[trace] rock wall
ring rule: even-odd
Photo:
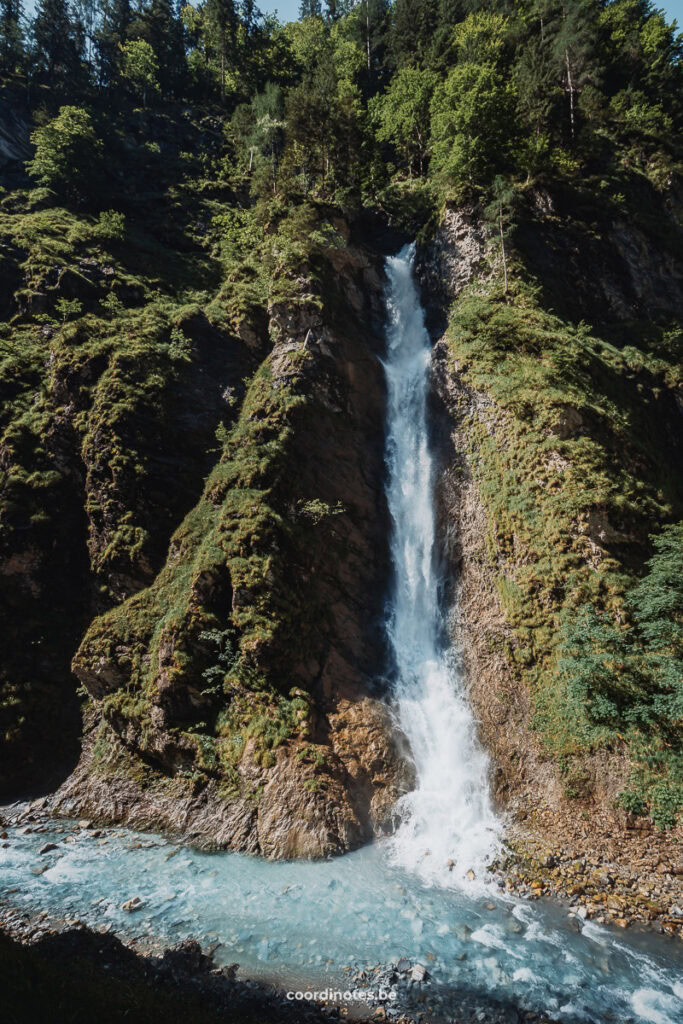
[[[447,319],[443,311],[455,307],[469,285],[484,296],[495,283],[499,257],[495,238],[488,241],[475,209],[448,208],[436,238],[419,252],[419,274],[437,338],[434,355],[434,416],[442,467],[438,495],[439,517],[453,601],[457,603],[456,640],[463,649],[470,694],[484,745],[491,754],[493,791],[501,809],[509,814],[525,843],[532,834],[544,849],[566,848],[573,856],[597,855],[625,864],[637,864],[643,853],[643,828],[666,864],[674,860],[681,829],[665,834],[615,808],[615,799],[628,785],[632,764],[625,746],[576,753],[565,759],[552,753],[537,725],[539,641],[532,634],[562,609],[563,593],[530,592],[528,599],[512,586],[508,606],[504,601],[506,581],[521,578],[536,557],[522,532],[496,521],[488,488],[506,489],[505,474],[525,471],[524,430],[516,420],[515,405],[504,406],[489,389],[472,385],[496,372],[496,361],[477,378],[466,358],[455,357],[452,335],[439,336]],[[556,210],[550,197],[537,196],[507,255],[536,272],[548,295],[562,277],[573,289],[567,303],[576,322],[590,310],[599,325],[620,323],[622,344],[626,342],[637,315],[665,318],[683,306],[680,268],[666,251],[657,252],[653,240],[637,227],[616,223],[605,232],[603,244],[609,255],[596,275],[579,266],[580,231],[564,247]],[[583,564],[589,577],[605,565],[629,567],[647,557],[647,531],[660,529],[660,522],[631,523],[627,530],[610,519],[611,514],[599,506],[576,518],[574,540],[584,544]],[[606,421],[599,422],[573,404],[568,392],[553,429],[558,437],[597,437],[620,450]],[[663,466],[676,464],[683,426],[671,393],[659,391],[657,421],[668,424],[662,435]],[[567,535],[555,536],[551,523],[539,528],[559,553],[567,549]],[[563,480],[569,463],[556,451],[556,466],[547,465],[551,478]],[[653,470],[641,455],[635,469],[644,480]],[[614,460],[631,458],[624,445]],[[639,395],[649,395],[647,378]],[[527,647],[519,636],[531,636]],[[520,631],[520,620],[531,625]],[[594,236],[589,246],[599,248]]]
[[[407,779],[385,708],[372,690],[384,657],[380,614],[387,575],[387,519],[383,489],[383,377],[377,356],[382,344],[382,281],[377,263],[364,252],[348,248],[332,252],[322,273],[321,306],[301,283],[300,295],[271,309],[272,351],[252,381],[220,462],[209,478],[201,501],[172,538],[167,563],[151,585],[93,623],[74,661],[74,670],[90,695],[89,729],[81,764],[52,801],[56,812],[170,830],[204,846],[230,848],[275,857],[320,857],[350,849],[390,826],[390,811]]]
[[[24,163],[31,156],[30,133],[31,127],[28,120],[21,116],[17,111],[15,102],[0,98],[0,172],[5,173],[13,169],[21,170]]]

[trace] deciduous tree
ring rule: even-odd
[[[430,144],[430,105],[438,80],[437,73],[405,66],[393,78],[387,92],[374,101],[373,113],[377,128],[377,138],[393,143],[406,162],[411,176],[415,168],[422,176]]]
[[[149,96],[160,91],[158,79],[159,65],[153,49],[149,43],[141,39],[127,41],[121,48],[123,57],[123,65],[122,72],[124,77],[129,83],[133,91],[143,101],[143,107],[147,106]]]

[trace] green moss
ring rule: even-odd
[[[89,619],[151,581],[163,564],[171,534],[198,497],[212,461],[207,451],[220,416],[230,422],[229,405],[206,414],[199,384],[228,374],[235,391],[252,358],[234,332],[246,328],[253,349],[265,335],[268,282],[259,253],[264,237],[250,208],[243,208],[222,179],[220,154],[190,157],[198,127],[180,114],[159,113],[127,126],[128,138],[117,156],[131,163],[124,177],[136,186],[111,199],[115,209],[95,215],[54,206],[55,195],[44,189],[0,194],[0,304],[9,311],[0,329],[0,558],[19,569],[0,599],[3,628],[11,648],[0,669],[0,726],[11,739],[0,756],[0,788],[21,763],[23,776],[44,757],[43,726],[49,736],[53,720],[76,741],[78,710],[69,664]],[[111,712],[143,719],[139,696],[126,690],[112,698]],[[139,166],[139,143],[163,141],[165,157],[152,168],[148,150]],[[131,659],[140,660],[146,615],[141,607]],[[68,724],[59,714],[69,704]],[[185,154],[173,155],[184,141]]]
[[[197,770],[218,775],[222,792],[234,794],[239,786],[237,766],[248,746],[251,758],[265,768],[275,765],[274,750],[290,740],[308,735],[311,703],[305,692],[295,688],[297,662],[312,656],[326,617],[302,588],[292,587],[292,572],[316,557],[317,536],[337,510],[300,495],[292,462],[297,456],[296,442],[316,414],[316,403],[308,396],[307,365],[294,355],[285,372],[280,363],[277,378],[268,359],[250,381],[236,424],[226,433],[221,459],[207,479],[203,496],[172,537],[168,562],[151,586],[93,622],[77,657],[80,672],[86,673],[104,663],[112,665],[120,684],[100,702],[102,715],[117,728],[132,721],[144,755],[152,706],[157,698],[161,666],[165,687],[197,695],[175,723],[186,747],[193,749]],[[291,514],[297,507],[307,514]]]
[[[617,616],[650,551],[649,534],[683,515],[683,491],[680,475],[671,472],[673,457],[667,426],[681,372],[669,325],[648,326],[649,346],[618,348],[583,324],[573,325],[542,309],[537,288],[514,279],[510,293],[505,296],[497,282],[470,287],[453,305],[448,337],[451,367],[472,390],[488,398],[490,406],[479,401],[477,410],[462,394],[463,436],[469,439],[468,461],[488,516],[487,556],[496,575],[499,599],[513,634],[507,652],[511,669],[529,689],[535,710],[534,723],[548,751],[560,758],[620,742],[614,730],[593,722],[586,704],[571,700],[557,662],[564,615],[571,617],[586,602]],[[580,797],[586,786],[570,781],[567,788]]]

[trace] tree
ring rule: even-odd
[[[392,9],[392,20],[390,34],[390,50],[394,64],[398,67],[409,65],[423,65],[431,48],[439,23],[439,0],[395,0]]]
[[[278,164],[284,147],[284,131],[286,124],[284,117],[284,98],[282,90],[274,83],[268,83],[262,93],[258,93],[249,104],[245,104],[236,109],[232,122],[233,132],[239,147],[242,151],[250,173],[254,171],[264,172],[268,179],[268,185],[275,191]]]
[[[532,36],[522,47],[514,69],[514,80],[517,97],[517,108],[526,126],[538,136],[545,131],[550,132],[552,114],[558,100],[563,95],[557,84],[556,70],[550,46],[539,36]]]
[[[438,80],[437,73],[403,66],[393,78],[388,91],[374,102],[373,111],[377,126],[377,137],[382,141],[392,142],[407,162],[410,176],[416,163],[419,174],[423,174],[425,160],[429,152],[430,138],[430,105]]]
[[[130,40],[121,46],[123,58],[123,66],[122,71],[124,78],[128,80],[134,92],[142,98],[143,107],[147,107],[147,98],[150,93],[156,93],[160,92],[158,80],[159,65],[155,54],[150,44],[143,40]]]
[[[81,78],[80,63],[82,44],[75,24],[72,20],[67,0],[39,0],[32,28],[34,47],[34,67],[37,77],[49,83],[51,87],[63,93],[67,88],[72,92]]]
[[[226,68],[229,57],[235,58],[236,49],[238,18],[234,0],[208,0],[206,7],[207,25],[212,29],[217,40],[217,46],[220,62],[221,101],[225,101],[226,89]]]
[[[598,35],[596,21],[596,6],[592,0],[571,0],[571,3],[563,3],[561,16],[553,47],[556,60],[561,69],[563,84],[569,99],[570,133],[573,140],[576,134],[576,120],[577,98],[586,84],[597,79],[597,69],[593,54]]]
[[[326,17],[329,22],[334,22],[349,14],[354,4],[354,0],[325,0],[326,8]]]
[[[493,182],[492,195],[492,200],[485,210],[485,218],[494,225],[499,234],[504,274],[504,292],[508,294],[508,276],[507,257],[505,245],[505,241],[511,226],[513,205],[515,196],[514,189],[510,183],[501,175],[497,175]]]
[[[126,40],[129,27],[132,21],[132,14],[130,0],[100,0],[100,20],[94,32],[95,62],[98,85],[107,87],[115,83],[119,74],[122,61],[121,47]]]
[[[646,94],[651,104],[663,104],[667,112],[678,118],[683,114],[683,36],[677,30],[676,23],[668,24],[661,11],[654,9],[650,0],[623,0],[608,5],[600,14],[600,26],[610,43],[603,47],[601,54],[604,83],[611,96],[627,90],[634,90]]]
[[[83,48],[85,59],[88,65],[92,63],[94,39],[99,12],[98,7],[99,0],[72,0],[72,10],[76,17],[76,22],[83,35],[84,43]]]
[[[321,0],[301,0],[299,11],[299,18],[302,20],[313,17],[322,17],[322,5]]]
[[[470,16],[455,29],[458,54],[467,58],[453,68],[445,82],[435,91],[431,107],[432,117],[431,121],[434,161],[440,175],[457,186],[485,187],[505,162],[510,149],[514,133],[514,93],[500,66],[500,57],[505,37],[505,20],[499,16],[483,13]]]
[[[335,114],[337,99],[337,81],[333,66],[321,64],[312,75],[307,76],[303,82],[287,94],[286,112],[290,138],[299,148],[306,166],[317,162],[322,181],[322,190],[325,194],[330,167],[330,159],[335,140]]]
[[[635,789],[621,794],[621,802],[626,807],[649,801],[654,819],[661,827],[672,827],[683,804],[683,755],[680,724],[683,719],[683,522],[665,527],[654,539],[655,555],[648,561],[646,575],[627,593],[624,610],[631,621],[620,621],[588,604],[581,607],[564,625],[560,646],[559,670],[567,688],[569,700],[596,731],[628,738],[636,765],[634,776]]]
[[[35,155],[27,168],[29,174],[41,184],[68,198],[80,201],[88,198],[97,188],[102,147],[102,143],[97,136],[90,114],[84,109],[72,106],[63,106],[56,117],[32,133],[31,140],[35,148]]]
[[[151,46],[158,63],[158,84],[163,95],[182,95],[186,74],[186,61],[183,24],[176,12],[174,0],[151,0],[148,4],[140,8],[139,12],[129,27],[127,34],[129,38],[143,40]]]
[[[13,74],[22,63],[25,55],[23,32],[21,26],[23,12],[21,0],[0,0],[0,74]]]

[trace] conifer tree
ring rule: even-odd
[[[234,0],[208,0],[206,7],[208,23],[215,35],[220,64],[221,100],[225,101],[226,89],[226,72],[230,57],[234,60],[236,51],[237,31],[239,19]]]
[[[312,17],[322,17],[322,5],[321,0],[301,0],[299,11],[299,16],[300,20]]]
[[[102,0],[100,7],[100,20],[95,32],[95,58],[97,81],[101,87],[106,87],[115,83],[121,64],[121,49],[127,38],[129,27],[132,21],[132,13],[130,0]]]
[[[561,70],[562,81],[569,100],[569,117],[571,138],[575,139],[576,131],[578,98],[583,88],[589,81],[597,79],[597,69],[594,54],[597,38],[596,5],[590,0],[572,0],[563,4],[553,47],[557,63]]]
[[[34,71],[37,77],[47,82],[58,91],[64,92],[68,88],[72,90],[82,79],[80,64],[82,41],[79,37],[78,29],[71,16],[67,0],[39,0],[32,28],[34,47]]]
[[[422,65],[432,45],[439,21],[439,0],[395,0],[392,9],[392,19],[390,49],[393,62],[397,67],[409,65]]]
[[[151,0],[148,6],[144,8],[131,25],[128,33],[131,38],[141,38],[151,46],[158,61],[159,73],[159,84],[163,95],[181,95],[186,66],[182,23],[176,13],[173,0]]]
[[[23,13],[21,0],[0,0],[0,74],[12,74],[22,62],[25,55],[23,31],[21,25]]]

